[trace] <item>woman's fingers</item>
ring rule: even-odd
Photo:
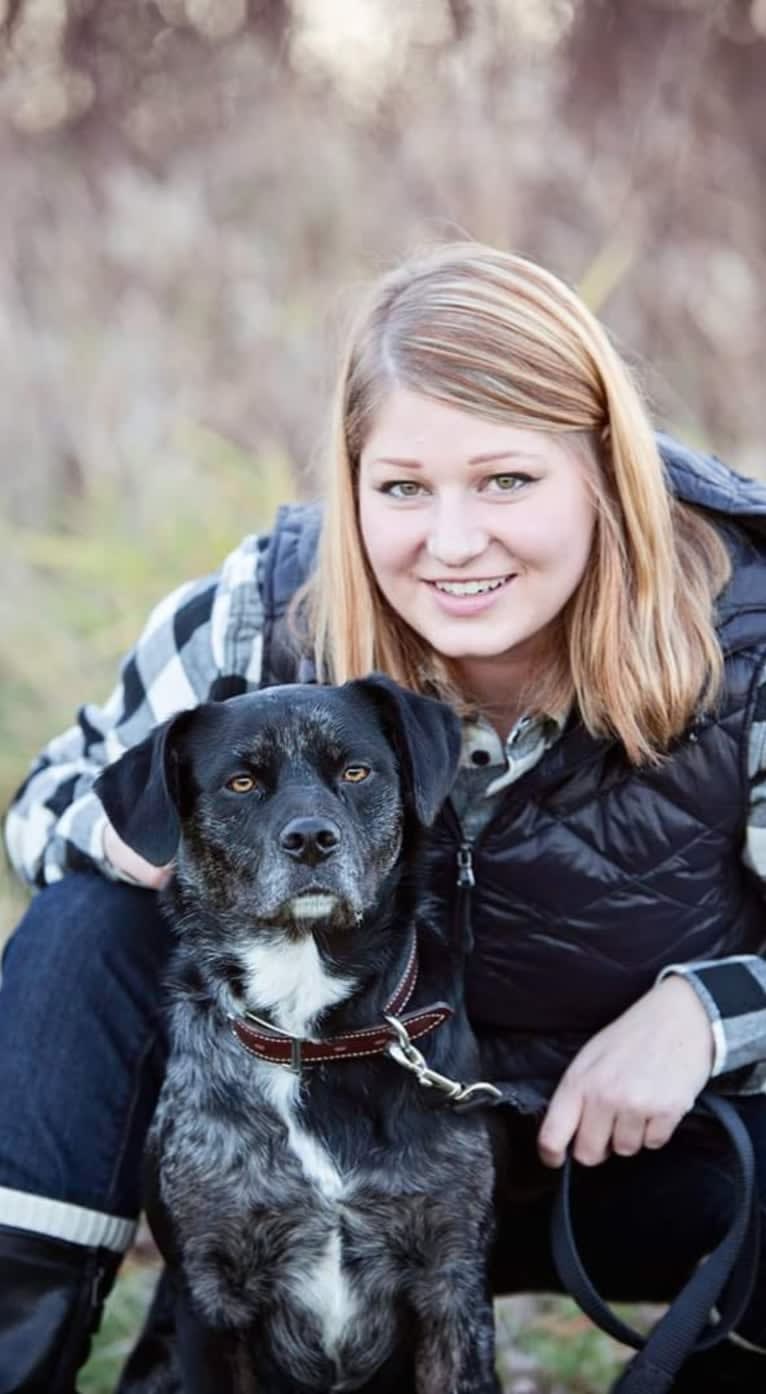
[[[669,1141],[684,1113],[668,1109],[653,1114],[645,1109],[618,1107],[605,1098],[592,1097],[565,1077],[553,1097],[538,1138],[538,1149],[542,1160],[547,1166],[558,1167],[562,1165],[570,1144],[575,1160],[586,1166],[597,1166],[613,1154],[626,1157],[635,1155],[644,1147],[657,1150]]]
[[[646,1143],[647,1129],[651,1126],[652,1120],[646,1118],[643,1114],[632,1111],[622,1111],[615,1119],[611,1143],[612,1152],[620,1156],[632,1156],[639,1152]]]
[[[565,1075],[554,1094],[538,1137],[538,1150],[542,1160],[547,1166],[560,1167],[571,1144],[574,1159],[586,1166],[594,1166],[605,1160],[612,1150],[612,1140],[615,1123],[615,1109],[607,1101],[589,1095],[580,1083]]]
[[[126,844],[109,822],[105,822],[103,834],[103,848],[106,859],[114,869],[135,884],[141,885],[151,889],[161,889],[171,877],[173,869],[173,863],[159,868],[148,862]]]
[[[685,1113],[676,1111],[664,1111],[654,1115],[648,1120],[644,1137],[644,1146],[650,1149],[657,1149],[663,1147],[669,1140]]]
[[[573,1157],[584,1166],[597,1166],[609,1156],[612,1149],[612,1140],[615,1123],[615,1109],[607,1101],[596,1098],[586,1098],[582,1112],[581,1119],[573,1145]]]
[[[576,1161],[586,1166],[597,1166],[613,1154],[626,1157],[636,1155],[643,1147],[660,1148],[669,1140],[679,1120],[668,1113],[653,1115],[631,1109],[616,1110],[608,1101],[585,1098],[574,1088],[560,1088],[552,1101],[538,1140],[540,1156],[545,1164],[554,1167],[562,1166],[569,1145]]]
[[[564,1075],[551,1100],[538,1137],[538,1152],[544,1164],[551,1167],[559,1167],[563,1165],[569,1145],[577,1132],[582,1112],[583,1101],[581,1091]]]

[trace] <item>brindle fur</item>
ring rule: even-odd
[[[304,1035],[324,1035],[376,1023],[403,970],[413,923],[416,927],[421,968],[413,1006],[446,999],[455,1009],[453,1019],[419,1042],[433,1069],[467,1082],[479,1078],[479,1062],[462,1001],[462,948],[437,929],[422,908],[423,825],[432,820],[454,776],[459,746],[458,724],[446,707],[402,692],[384,679],[370,679],[337,689],[289,687],[210,704],[179,716],[102,775],[100,794],[119,833],[156,862],[178,841],[176,874],[163,898],[179,940],[172,976],[171,1057],[148,1147],[148,1211],[156,1237],[174,1276],[183,1389],[204,1394],[333,1394],[352,1389],[374,1394],[495,1394],[494,1334],[485,1266],[491,1234],[493,1174],[489,1133],[484,1113],[459,1114],[385,1056],[306,1068],[298,1084],[285,1068],[253,1059],[232,1034],[230,1018],[246,1005],[265,1013],[251,969],[254,946],[280,945],[282,953],[312,954],[306,938],[314,937],[321,970],[337,981],[340,999],[307,1024]],[[329,818],[341,832],[337,850],[317,866],[286,856],[278,839],[287,821],[306,815]],[[332,1337],[310,1304],[311,1280],[334,1253],[347,1287],[346,1308]],[[335,910],[323,921],[295,921],[285,904],[308,885],[338,894]],[[226,790],[224,781],[243,767],[257,773],[263,792],[243,797]],[[304,1146],[295,1151],[279,1100],[291,1092]],[[364,762],[375,775],[353,786],[338,780],[343,766]],[[163,1385],[138,1380],[129,1389],[160,1392]]]

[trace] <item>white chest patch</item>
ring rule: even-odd
[[[268,943],[254,944],[240,954],[246,973],[246,999],[248,1008],[254,1012],[268,1012],[273,1023],[291,1035],[310,1038],[315,1020],[325,1010],[348,997],[355,987],[355,980],[329,973],[311,934],[299,940],[291,940],[285,936]]]
[[[300,1078],[283,1065],[259,1061],[255,1064],[260,1092],[285,1124],[290,1149],[297,1159],[307,1179],[319,1192],[322,1198],[330,1202],[342,1201],[347,1191],[346,1182],[326,1149],[300,1122]]]
[[[247,1007],[257,1014],[267,1012],[272,1023],[292,1035],[311,1038],[314,1024],[320,1013],[348,996],[354,990],[354,980],[329,974],[310,935],[300,941],[280,940],[272,944],[254,945],[242,956],[247,975],[246,995]],[[308,1181],[328,1205],[338,1205],[347,1199],[353,1178],[341,1174],[327,1150],[300,1122],[300,1078],[284,1066],[253,1060],[260,1092],[286,1126],[288,1145]],[[298,1268],[291,1277],[291,1287],[296,1299],[319,1320],[326,1354],[333,1359],[346,1329],[357,1313],[357,1303],[344,1272],[339,1224],[335,1224],[329,1229],[326,1247],[319,1263],[313,1260]]]
[[[352,1184],[352,1177],[341,1174],[324,1146],[300,1124],[300,1078],[281,1065],[254,1060],[260,1092],[286,1125],[288,1146],[298,1162],[308,1182],[328,1205],[335,1207],[346,1199]],[[296,1300],[316,1317],[320,1325],[324,1349],[329,1358],[335,1358],[343,1334],[357,1313],[358,1304],[343,1268],[339,1222],[330,1221],[326,1246],[319,1264],[313,1257],[297,1265],[290,1277],[290,1287]]]
[[[293,1291],[298,1300],[320,1320],[324,1349],[329,1358],[336,1358],[345,1333],[357,1316],[359,1303],[349,1284],[343,1269],[341,1240],[339,1230],[335,1228],[330,1235],[324,1252],[320,1261],[295,1274],[292,1284]]]

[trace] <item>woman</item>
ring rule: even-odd
[[[657,443],[634,385],[603,330],[568,287],[529,261],[468,243],[415,259],[378,282],[354,327],[339,384],[334,447],[321,526],[314,508],[284,510],[270,538],[246,539],[215,576],[182,588],[156,608],[106,707],[83,707],[77,725],[43,751],[8,816],[8,846],[21,876],[42,888],[7,949],[0,1018],[0,1244],[6,1280],[0,1302],[0,1391],[71,1391],[103,1293],[131,1236],[139,1205],[140,1153],[163,1069],[159,981],[169,945],[150,890],[170,874],[139,860],[109,827],[91,786],[98,770],[174,710],[276,681],[344,681],[375,669],[454,703],[465,719],[462,773],[435,830],[432,887],[445,915],[470,913],[474,942],[466,991],[488,1074],[512,1086],[520,1111],[508,1114],[513,1174],[500,1179],[496,1290],[556,1287],[546,1237],[555,1172],[569,1146],[586,1168],[578,1193],[582,1253],[596,1281],[613,1297],[666,1298],[713,1245],[734,1201],[718,1149],[683,1118],[712,1074],[738,1098],[766,1187],[766,970],[761,959],[763,881],[766,876],[766,646],[765,491],[666,441]],[[737,1339],[690,1363],[678,1387],[698,1390],[701,1358],[705,1391],[761,1389],[766,1371],[766,1267]]]

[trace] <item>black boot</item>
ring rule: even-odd
[[[673,1394],[763,1394],[766,1389],[766,1354],[747,1349],[728,1340],[723,1341],[710,1350],[690,1357],[683,1366],[673,1387]]]
[[[88,1357],[92,1335],[98,1328],[103,1302],[111,1286],[122,1255],[103,1249],[93,1249],[23,1230],[0,1226],[0,1394],[75,1394],[75,1376]]]

